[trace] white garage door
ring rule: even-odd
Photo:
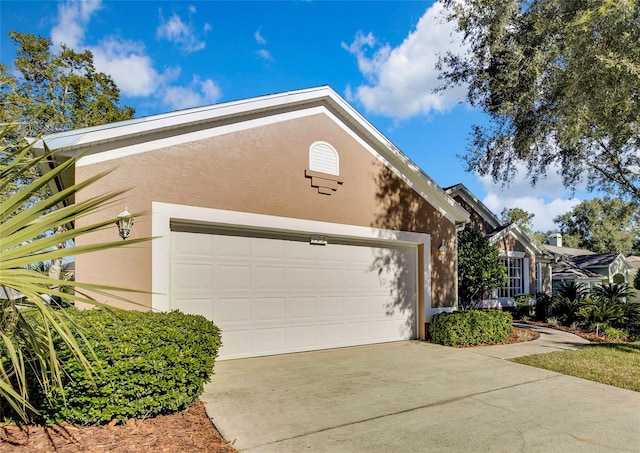
[[[219,359],[240,358],[402,340],[416,337],[416,247],[384,247],[342,244],[312,245],[307,241],[183,232],[172,232],[171,295],[171,309],[200,314],[212,320],[221,328],[223,345]]]

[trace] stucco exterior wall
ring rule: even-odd
[[[133,188],[109,211],[96,215],[78,224],[117,215],[126,205],[131,213],[150,212],[153,201],[369,227],[427,233],[431,235],[431,298],[433,307],[451,307],[456,301],[455,254],[455,226],[364,148],[357,141],[325,115],[320,114],[278,123],[84,166],[76,168],[76,181],[107,169],[114,169],[110,174],[77,196],[77,201],[121,187]],[[147,243],[75,258],[77,280],[110,284],[147,291],[151,290],[151,247]],[[321,195],[306,176],[309,146],[316,141],[327,141],[339,152],[340,178],[345,182],[331,195]],[[137,215],[131,238],[151,236],[150,216]],[[88,242],[117,240],[116,226],[79,240],[78,245]],[[127,294],[145,308],[151,307],[151,294]],[[443,242],[450,249],[443,263],[437,259],[437,250]]]

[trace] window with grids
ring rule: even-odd
[[[506,286],[498,289],[498,297],[507,298],[514,298],[516,294],[521,294],[524,292],[523,263],[523,258],[503,257],[502,256],[501,261],[507,273],[508,278]]]

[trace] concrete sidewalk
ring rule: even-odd
[[[526,451],[638,451],[640,443],[640,393],[634,392],[513,363],[502,359],[532,353],[577,347],[584,342],[571,334],[544,329],[540,339],[526,344],[457,349],[414,341],[220,362],[216,364],[216,373],[202,397],[209,415],[224,437],[242,451],[297,452],[302,450],[336,452]]]

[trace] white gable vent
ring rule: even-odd
[[[329,144],[325,142],[314,142],[309,149],[309,170],[339,176],[339,157],[337,151]]]

